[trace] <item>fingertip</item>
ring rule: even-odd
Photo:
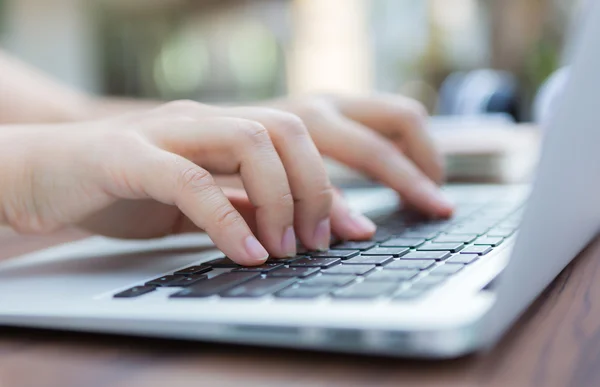
[[[244,244],[245,249],[247,254],[247,258],[243,262],[239,262],[239,263],[252,266],[259,265],[263,264],[267,259],[269,255],[267,251],[257,239],[252,234],[245,239]]]

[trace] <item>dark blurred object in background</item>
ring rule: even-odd
[[[459,72],[451,74],[441,85],[437,109],[437,113],[441,115],[472,115],[495,114],[504,114],[511,117],[516,122],[520,121],[521,117],[520,111],[521,107],[519,100],[519,91],[516,77],[508,72],[488,69],[481,69],[468,72]]]

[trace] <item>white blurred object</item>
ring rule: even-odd
[[[569,75],[569,67],[563,67],[551,75],[541,87],[538,92],[533,107],[533,113],[535,122],[542,124],[547,120],[552,109],[567,82]]]
[[[430,120],[430,131],[437,146],[445,157],[448,180],[452,182],[470,182],[521,183],[529,180],[536,164],[538,159],[539,135],[537,128],[531,125],[515,124],[509,116],[499,115],[436,117]],[[343,186],[361,186],[372,184],[368,179],[354,171],[332,160],[327,160],[326,165],[334,183]]]

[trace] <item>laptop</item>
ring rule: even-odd
[[[457,214],[450,220],[431,220],[398,208],[397,195],[383,188],[364,189],[347,192],[351,205],[372,217],[380,227],[372,241],[338,241],[326,252],[301,251],[297,257],[284,260],[271,260],[257,268],[239,267],[216,250],[206,235],[193,234],[148,241],[126,241],[94,237],[0,262],[0,324],[16,326],[209,341],[421,358],[452,358],[492,346],[556,276],[596,235],[600,226],[600,113],[596,91],[600,90],[600,43],[600,4],[595,4],[585,31],[579,38],[570,80],[544,132],[543,151],[533,186],[446,186],[445,191],[457,204]]]

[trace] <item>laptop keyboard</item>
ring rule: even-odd
[[[273,297],[281,299],[312,299],[326,297],[334,300],[387,298],[401,301],[419,298],[470,267],[474,263],[483,259],[504,243],[515,233],[521,218],[521,204],[513,202],[459,205],[455,216],[448,220],[431,220],[406,211],[393,213],[373,219],[379,228],[371,241],[336,241],[329,250],[320,252],[306,251],[300,247],[297,257],[282,259],[269,259],[265,264],[255,267],[243,267],[225,257],[178,270],[170,274],[138,285],[114,295],[115,298],[137,298],[161,288],[172,288],[171,300],[213,297],[230,298],[250,298]]]

